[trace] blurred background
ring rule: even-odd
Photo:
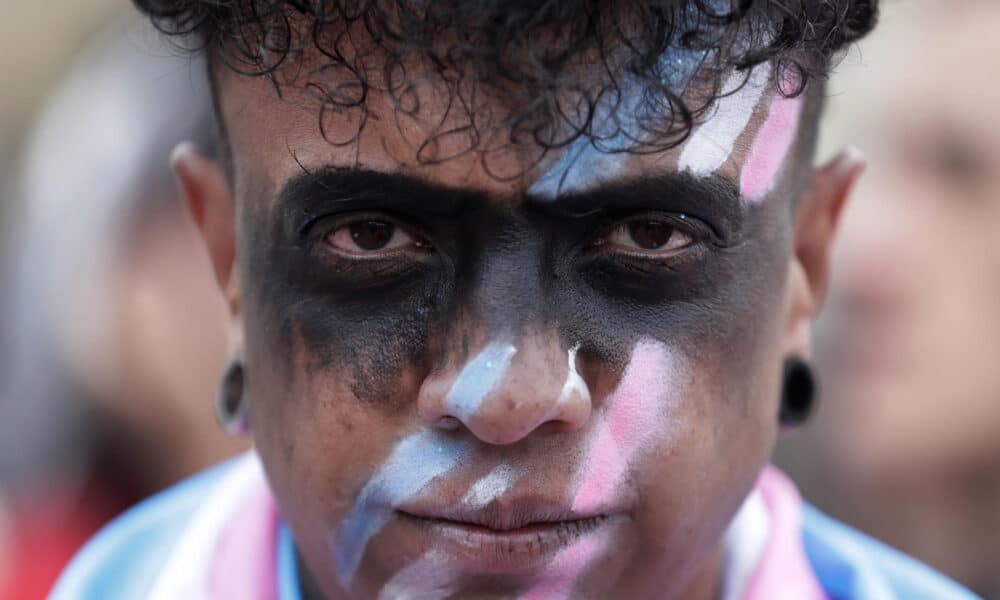
[[[168,151],[180,140],[192,140],[209,154],[214,151],[210,103],[201,64],[164,45],[122,0],[75,0],[73,11],[55,11],[44,3],[11,3],[0,26],[5,94],[0,95],[0,442],[0,598],[41,599],[72,552],[102,523],[137,500],[244,448],[244,443],[224,436],[214,422],[212,397],[226,358],[222,306],[194,231],[185,219],[167,164]],[[819,159],[826,159],[848,144],[861,147],[870,166],[847,213],[835,251],[832,292],[816,331],[815,357],[823,394],[811,424],[785,435],[774,459],[796,479],[809,502],[935,566],[988,598],[1000,598],[1000,331],[1000,120],[993,114],[1000,101],[1000,4],[993,0],[883,0],[883,19],[878,31],[843,59],[830,82]]]
[[[830,83],[828,111],[823,122],[821,158],[848,144],[861,147],[869,165],[845,214],[834,251],[830,293],[815,332],[814,354],[822,391],[817,414],[807,428],[787,434],[775,459],[799,484],[805,497],[822,509],[938,568],[988,598],[1000,598],[1000,283],[1000,121],[995,114],[1000,102],[1000,3],[993,0],[900,0],[884,2],[883,18],[875,34],[847,56]]]
[[[2,51],[5,84],[0,109],[0,180],[3,194],[0,208],[0,406],[0,599],[42,599],[68,559],[99,526],[133,503],[246,447],[246,442],[225,436],[216,424],[212,399],[226,356],[223,305],[193,226],[186,220],[168,164],[168,154],[179,141],[191,140],[209,155],[214,151],[214,127],[203,65],[163,43],[124,1],[76,1],[72,10],[54,10],[45,3],[12,3],[5,11]]]

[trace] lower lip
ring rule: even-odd
[[[621,520],[614,516],[602,516],[579,520],[554,523],[539,523],[516,529],[506,530],[495,530],[476,525],[444,520],[424,518],[400,512],[400,520],[416,529],[428,547],[444,553],[463,571],[469,574],[494,574],[528,572],[542,567],[553,558],[556,553],[590,536],[595,536],[615,526]]]

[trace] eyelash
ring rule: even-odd
[[[684,260],[684,255],[701,253],[695,251],[705,249],[715,238],[713,228],[700,219],[685,213],[639,212],[608,218],[598,225],[586,239],[583,250],[592,256],[634,265],[645,264],[646,266],[675,264]],[[386,212],[352,213],[337,215],[320,215],[311,217],[298,228],[298,236],[313,248],[320,244],[325,255],[335,255],[339,261],[360,263],[385,261],[408,255],[413,256],[415,247],[428,254],[435,252],[435,245],[428,241],[431,236],[425,234],[426,227],[409,219],[402,219]],[[383,221],[391,224],[422,243],[417,246],[390,250],[377,255],[367,256],[362,254],[350,255],[330,247],[329,238],[340,229],[366,220]],[[657,256],[651,251],[647,253],[639,249],[634,252],[625,252],[620,249],[612,249],[602,241],[618,229],[643,220],[663,222],[691,239],[690,243],[668,256]]]
[[[620,228],[641,221],[664,222],[671,227],[691,238],[691,243],[686,248],[714,243],[716,237],[713,228],[700,219],[686,213],[640,212],[624,216],[620,216],[608,219],[597,228],[597,235],[593,236],[589,246],[599,252],[604,252],[599,241]],[[637,260],[648,260],[656,262],[656,258],[648,255],[643,256],[641,252],[623,254]],[[621,251],[613,253],[622,255]]]

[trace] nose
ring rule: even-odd
[[[441,428],[463,427],[484,443],[496,445],[512,444],[524,439],[536,431],[572,431],[581,428],[588,420],[592,409],[589,387],[577,370],[578,346],[566,349],[555,334],[534,334],[513,339],[499,338],[486,344],[460,367],[455,366],[432,373],[422,384],[418,400],[418,411],[426,424]]]

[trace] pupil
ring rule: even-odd
[[[669,225],[662,222],[654,221],[635,221],[628,225],[629,234],[632,240],[639,247],[643,249],[651,250],[659,248],[667,244],[673,234],[674,228]]]
[[[349,228],[352,239],[358,247],[364,250],[378,250],[384,248],[392,238],[395,228],[393,224],[381,221],[364,221],[352,224]]]

